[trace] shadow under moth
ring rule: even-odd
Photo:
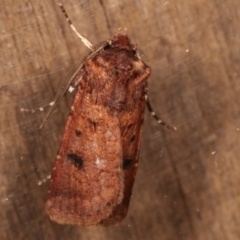
[[[132,188],[137,170],[144,114],[145,104],[155,119],[160,123],[168,128],[175,130],[177,129],[168,125],[157,117],[150,104],[147,93],[147,79],[150,74],[150,69],[141,59],[136,46],[131,43],[128,35],[118,33],[111,39],[95,49],[90,42],[76,31],[62,4],[59,5],[71,27],[82,41],[91,51],[70,80],[67,88],[70,92],[76,87],[76,94],[73,101],[60,146],[52,173],[46,206],[46,211],[52,221],[62,224],[71,224],[87,226],[101,224],[106,226],[119,223],[126,216],[132,192]],[[49,105],[55,105],[56,101]],[[50,114],[49,112],[44,122]]]

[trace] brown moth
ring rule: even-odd
[[[77,33],[86,46],[93,51],[86,58],[69,82],[70,88],[77,87],[76,93],[67,122],[52,173],[46,206],[46,211],[51,220],[61,224],[92,225],[100,224],[105,225],[117,224],[126,216],[131,196],[138,163],[145,105],[146,103],[152,115],[156,118],[158,122],[171,129],[177,128],[169,126],[158,118],[152,110],[147,94],[147,79],[150,74],[150,69],[139,57],[136,46],[131,43],[127,35],[117,33],[112,40],[105,42],[95,50],[89,41]],[[76,32],[62,5],[59,4],[73,30]]]

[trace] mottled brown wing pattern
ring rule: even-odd
[[[129,113],[125,112],[120,116],[121,130],[123,153],[123,159],[122,166],[124,173],[124,186],[123,199],[121,203],[115,207],[112,213],[108,218],[103,220],[101,224],[106,226],[116,224],[122,221],[126,217],[128,210],[128,208],[132,193],[132,190],[135,178],[138,165],[140,147],[142,132],[143,121],[144,111],[145,106],[144,95],[137,104],[135,109]],[[140,115],[141,119],[137,119]]]
[[[46,205],[46,210],[51,219],[62,224],[94,225],[101,223],[105,225],[115,224],[122,220],[127,213],[138,162],[145,102],[144,95],[148,77],[151,69],[136,56],[135,48],[130,42],[129,38],[125,35],[116,34],[111,42],[99,52],[86,60],[81,70],[83,75],[78,88],[65,129],[63,137],[52,174],[48,198]]]
[[[122,149],[120,137],[119,121],[118,118],[109,115],[109,110],[93,104],[90,97],[82,89],[76,95],[71,112],[65,130],[61,145],[52,174],[48,200],[46,205],[46,209],[50,217],[57,222],[62,223],[89,225],[94,224],[107,217],[111,212],[113,207],[122,201],[123,193],[123,174],[121,169],[122,161]],[[113,162],[108,160],[114,159]]]

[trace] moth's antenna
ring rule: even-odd
[[[88,39],[84,37],[77,31],[75,27],[72,23],[72,22],[68,16],[67,12],[66,12],[65,8],[64,8],[62,3],[57,3],[61,9],[65,17],[71,28],[81,40],[86,47],[93,51],[94,51],[93,45],[92,44]]]
[[[177,128],[175,126],[171,126],[169,125],[158,117],[154,111],[148,98],[147,89],[146,87],[145,92],[145,101],[149,111],[153,117],[157,120],[158,123],[164,126],[169,129],[176,131],[177,131]]]
[[[75,88],[71,87],[71,83],[74,77],[76,77],[76,75],[78,72],[77,70],[66,86],[64,90],[60,95],[61,96],[57,96],[54,101],[52,101],[49,105],[52,107],[48,112],[42,123],[39,128],[40,129],[42,128],[45,123],[56,107],[58,102],[60,101],[67,91],[68,89],[70,92]],[[78,32],[75,27],[72,23],[72,22],[68,16],[68,15],[62,3],[57,3],[61,9],[65,17],[71,28],[77,35],[81,40],[86,47],[93,51],[94,51],[94,49],[92,43],[89,41],[79,33]],[[24,108],[23,110],[25,110]]]

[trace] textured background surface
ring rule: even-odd
[[[119,27],[126,27],[133,43],[137,43],[144,52],[152,69],[152,74],[149,80],[149,95],[155,110],[165,121],[178,127],[178,131],[174,133],[159,126],[146,111],[140,162],[128,216],[117,228],[61,226],[50,221],[44,210],[49,181],[39,187],[37,183],[49,174],[58,148],[72,96],[67,95],[41,131],[37,129],[47,112],[37,112],[33,114],[20,113],[20,107],[30,108],[42,106],[50,102],[71,68],[77,68],[74,64],[87,51],[69,27],[59,8],[54,1],[14,1],[2,0],[0,6],[0,149],[0,239],[81,239],[88,240],[117,239],[143,240],[147,239],[178,240],[240,239],[239,215],[240,201],[240,168],[240,113],[239,102],[240,86],[239,82],[240,68],[239,0],[224,1],[214,0],[191,1],[133,0],[71,0],[62,2],[78,30],[94,43],[111,38]]]

